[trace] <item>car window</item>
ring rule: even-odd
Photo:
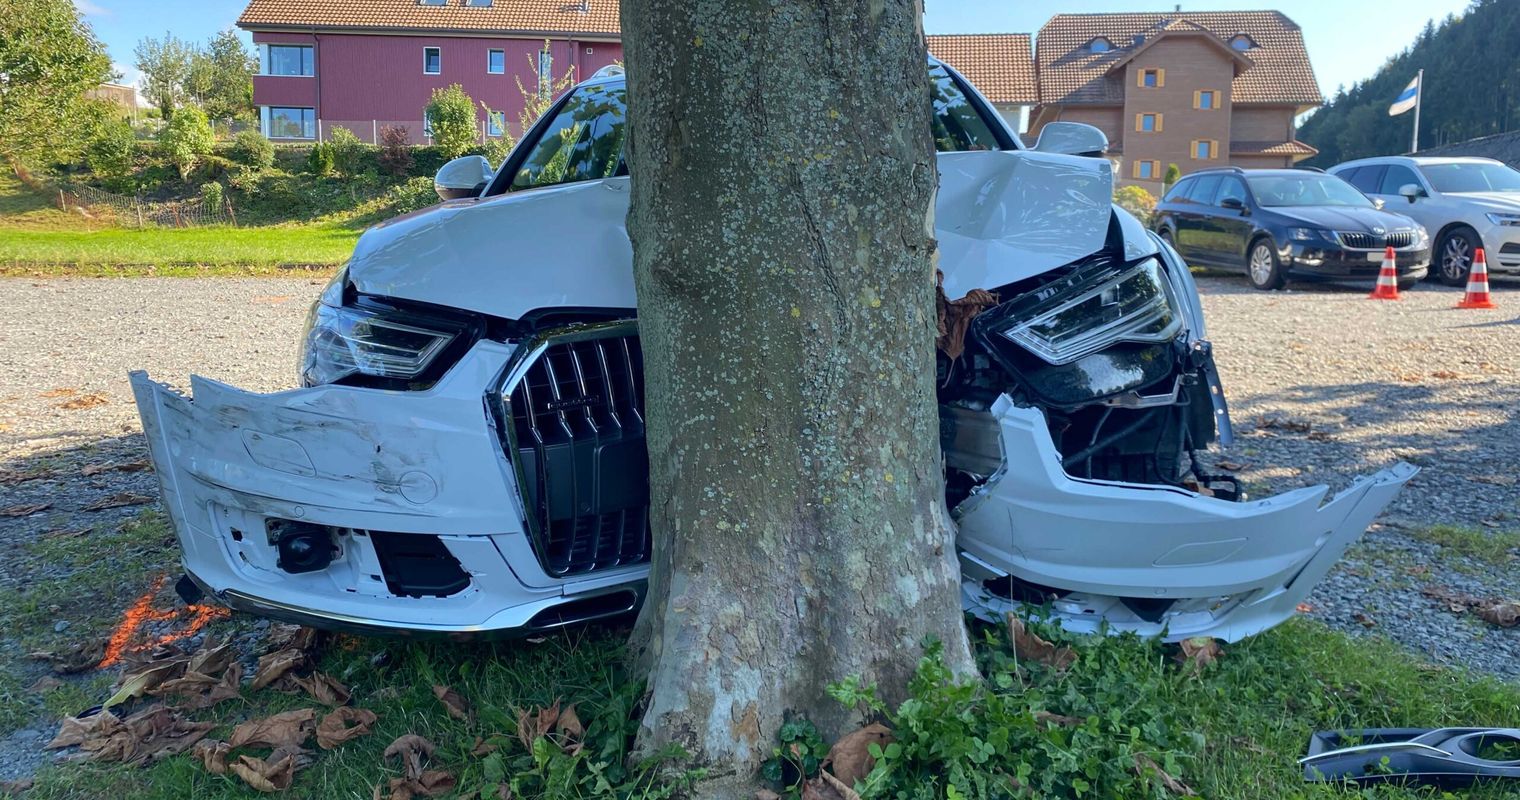
[[[1246,202],[1247,196],[1245,185],[1239,178],[1231,177],[1225,177],[1222,181],[1214,205],[1223,205],[1225,199],[1230,198],[1238,200],[1243,206]]]
[[[1174,203],[1183,203],[1188,202],[1188,194],[1194,182],[1192,179],[1183,179],[1176,184],[1167,192],[1163,198],[1163,202]]]
[[[1212,175],[1198,178],[1188,196],[1191,202],[1204,205],[1213,205],[1214,198],[1221,180],[1220,176]]]
[[[559,110],[519,165],[507,191],[516,191],[571,182],[611,177],[618,173],[622,163],[626,113],[626,87],[621,82],[582,87],[577,90]]]
[[[1502,164],[1478,162],[1454,163],[1421,165],[1421,170],[1437,192],[1444,193],[1493,192],[1520,192],[1520,172]]]
[[[1420,183],[1413,170],[1403,165],[1389,165],[1386,170],[1377,193],[1385,195],[1398,195],[1401,186]]]
[[[1361,192],[1337,176],[1308,172],[1302,174],[1256,175],[1248,178],[1250,189],[1259,205],[1265,207],[1322,206],[1372,207],[1372,202]]]
[[[935,64],[929,70],[933,108],[932,132],[937,152],[953,152],[1001,149],[1001,145],[990,125],[944,67]]]
[[[1350,183],[1356,188],[1366,194],[1377,194],[1387,167],[1383,165],[1371,165],[1357,168],[1344,173],[1337,173],[1337,176]]]

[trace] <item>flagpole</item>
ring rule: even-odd
[[[1423,69],[1419,69],[1417,75],[1417,86],[1415,110],[1412,155],[1417,154],[1419,150],[1419,136],[1421,105],[1423,96]]]

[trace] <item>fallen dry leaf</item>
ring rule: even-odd
[[[803,785],[802,800],[861,800],[860,795],[854,791],[852,787],[848,786],[825,770],[819,776]]]
[[[1079,718],[1041,710],[1034,713],[1035,720],[1045,728],[1054,727],[1077,727],[1086,720]]]
[[[220,678],[187,669],[182,677],[164,682],[150,692],[157,696],[174,696],[183,698],[174,704],[178,709],[197,710],[211,707],[221,702],[239,697],[242,672],[241,662],[234,662],[225,666]]]
[[[423,737],[413,734],[406,734],[396,739],[383,753],[384,759],[396,758],[402,762],[404,772],[407,779],[416,779],[423,775],[423,762],[432,755],[435,749],[434,745]]]
[[[1491,624],[1505,628],[1510,628],[1520,624],[1520,602],[1508,601],[1500,601],[1485,605],[1477,610],[1478,617]]]
[[[1250,462],[1238,462],[1226,460],[1221,460],[1214,463],[1217,468],[1229,471],[1238,471],[1247,469],[1251,466]]]
[[[1223,655],[1223,650],[1218,641],[1209,637],[1195,637],[1181,641],[1177,660],[1195,672],[1201,672],[1203,668],[1214,662]]]
[[[755,800],[781,800],[781,796],[775,792],[768,789],[762,789],[755,792]]]
[[[316,731],[317,743],[321,749],[330,750],[356,738],[370,733],[371,727],[377,720],[377,715],[373,711],[344,706],[336,709],[324,716],[317,726]]]
[[[435,684],[432,688],[435,696],[442,704],[450,716],[458,720],[466,721],[470,719],[472,712],[469,702],[450,687]]]
[[[1007,621],[1016,655],[1019,659],[1036,661],[1058,671],[1065,671],[1076,661],[1077,655],[1070,647],[1058,647],[1027,630],[1023,620],[1010,611],[1007,615]]]
[[[312,762],[306,751],[296,748],[276,748],[266,759],[259,759],[246,755],[239,755],[236,761],[230,765],[230,770],[241,778],[251,787],[261,792],[270,793],[288,789],[293,781],[294,773]]]
[[[288,747],[300,747],[311,734],[315,726],[316,710],[308,708],[303,708],[245,722],[235,727],[228,742],[232,747],[259,746],[275,748]]]
[[[859,781],[863,781],[875,765],[875,759],[870,753],[870,746],[874,744],[883,747],[895,740],[893,734],[884,724],[873,723],[841,737],[830,749],[826,762],[834,775],[845,785],[852,786]]]
[[[62,721],[59,734],[45,747],[52,749],[75,746],[92,758],[101,761],[118,761],[133,765],[148,764],[189,749],[216,725],[211,722],[191,722],[169,708],[154,705],[121,720],[106,709],[86,718],[67,718]]]
[[[1258,429],[1274,429],[1300,433],[1307,433],[1311,431],[1313,425],[1309,421],[1276,416],[1259,416],[1254,420]]]
[[[1356,612],[1352,614],[1352,620],[1367,628],[1373,628],[1377,626],[1377,622],[1369,615],[1364,612]]]
[[[39,393],[39,397],[47,399],[51,399],[63,397],[68,397],[77,394],[77,390],[69,388],[57,388]]]
[[[486,742],[483,738],[477,736],[474,745],[470,752],[470,756],[478,758],[483,757],[492,753],[499,749],[498,745]]]
[[[304,691],[316,701],[331,706],[341,706],[346,704],[351,696],[349,689],[343,684],[325,673],[319,672],[314,672],[305,678],[288,674],[287,679]]]
[[[1464,377],[1460,374],[1450,370],[1439,370],[1431,373],[1431,376],[1438,379],[1447,380],[1455,380]]]
[[[29,691],[40,694],[45,693],[64,685],[62,681],[50,675],[45,675],[38,678],[34,683],[29,686]]]
[[[100,663],[107,649],[107,641],[99,639],[90,639],[75,643],[62,653],[48,652],[31,652],[28,657],[49,662],[54,672],[60,674],[74,674],[95,669]]]
[[[1134,757],[1136,774],[1144,779],[1148,771],[1154,772],[1155,776],[1167,791],[1176,795],[1187,797],[1197,795],[1192,789],[1164,770],[1150,757],[1138,752]]]
[[[526,750],[531,753],[534,741],[554,730],[560,714],[559,702],[557,700],[552,706],[534,711],[519,710],[517,735]]]
[[[254,691],[263,688],[282,678],[288,673],[306,663],[308,656],[302,651],[294,647],[266,654],[258,659],[251,687]]]
[[[44,503],[14,505],[0,510],[0,516],[13,517],[25,517],[45,510],[51,507],[51,502],[42,502]]]
[[[184,673],[185,664],[182,660],[158,665],[124,675],[115,693],[103,703],[103,708],[109,708],[135,698],[140,697],[161,684]]]
[[[204,739],[194,745],[192,753],[212,775],[224,775],[228,772],[227,758],[232,748],[229,744],[223,741]]]
[[[0,795],[16,797],[28,792],[34,786],[34,779],[30,777],[26,777],[13,780],[0,781]]]
[[[1514,476],[1506,475],[1477,475],[1475,476],[1469,476],[1468,480],[1475,482],[1480,483],[1504,487],[1511,487],[1516,485],[1520,480]]]
[[[97,511],[115,508],[146,504],[154,502],[154,497],[127,492],[121,492],[99,500],[84,507],[82,511]]]
[[[129,462],[104,462],[84,465],[81,469],[81,474],[86,477],[90,477],[112,471],[131,472],[143,471],[149,468],[149,462],[145,460],[138,460]]]
[[[108,396],[98,393],[92,393],[69,399],[58,405],[59,408],[67,410],[81,410],[101,406],[107,404],[109,400]]]
[[[572,703],[562,711],[556,725],[556,732],[569,739],[579,741],[584,735],[585,729],[578,716],[576,709],[576,704]]]

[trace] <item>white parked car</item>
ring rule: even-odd
[[[1520,172],[1494,159],[1463,157],[1413,157],[1396,156],[1363,159],[1342,163],[1329,170],[1373,198],[1383,200],[1387,209],[1410,217],[1425,227],[1433,239],[1435,248],[1430,274],[1449,285],[1464,285],[1477,248],[1484,248],[1490,272],[1520,274]]]
[[[642,600],[651,546],[641,358],[627,219],[630,186],[622,156],[625,81],[617,71],[592,78],[558,101],[496,171],[476,156],[450,162],[438,175],[440,194],[466,196],[371,228],[312,309],[300,365],[302,388],[262,396],[194,376],[192,399],[134,372],[133,386],[167,511],[183,548],[183,594],[205,593],[234,608],[323,627],[399,634],[523,632],[626,613]],[[1049,126],[1034,150],[1026,149],[990,105],[952,69],[931,61],[932,129],[940,153],[936,224],[944,291],[951,301],[975,289],[994,290],[1001,302],[973,319],[963,353],[938,359],[947,504],[956,518],[967,609],[994,619],[1020,601],[1050,602],[1060,622],[1074,629],[1239,639],[1284,621],[1416,470],[1405,464],[1360,480],[1327,502],[1323,486],[1247,502],[1231,478],[1201,474],[1194,455],[1228,430],[1228,417],[1192,276],[1174,251],[1112,202],[1113,174],[1097,129],[1065,123]]]

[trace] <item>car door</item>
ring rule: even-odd
[[[1213,203],[1216,212],[1210,219],[1210,240],[1216,249],[1209,255],[1219,262],[1234,267],[1244,268],[1246,246],[1254,227],[1251,215],[1251,201],[1245,182],[1240,178],[1232,175],[1223,177]],[[1228,200],[1238,201],[1240,208],[1234,208],[1227,205]]]
[[[1209,227],[1215,210],[1212,205],[1214,196],[1218,189],[1220,178],[1216,175],[1204,175],[1190,179],[1194,182],[1187,192],[1186,214],[1178,221],[1177,240],[1179,252],[1190,262],[1213,263],[1209,239]]]
[[[1433,235],[1442,228],[1447,220],[1439,219],[1438,209],[1429,201],[1429,188],[1421,177],[1413,168],[1400,164],[1389,164],[1382,176],[1375,197],[1384,201],[1386,209],[1412,218],[1426,228]],[[1427,197],[1417,198],[1413,203],[1398,192],[1402,187],[1411,184],[1419,186],[1427,191]]]

